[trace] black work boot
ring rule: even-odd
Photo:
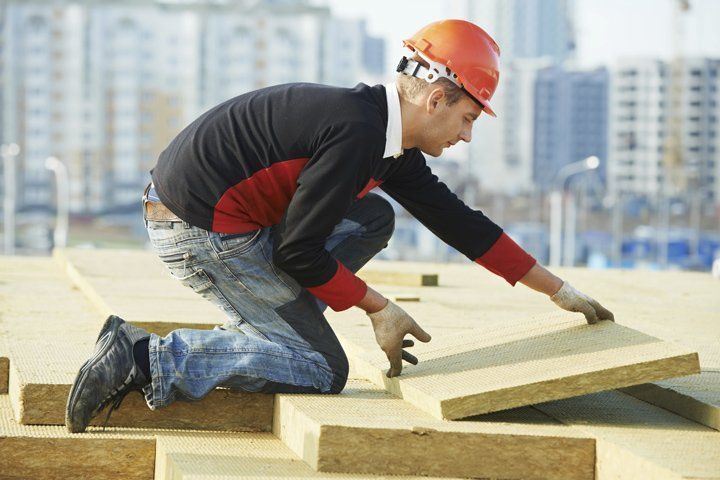
[[[72,386],[67,404],[65,422],[68,431],[72,433],[83,432],[93,418],[103,410],[109,403],[113,402],[105,421],[106,425],[111,412],[118,408],[126,395],[133,390],[142,391],[142,388],[150,382],[135,363],[133,356],[133,347],[136,342],[149,336],[148,332],[127,323],[119,317],[111,315],[106,321],[98,337],[93,354],[81,367]]]

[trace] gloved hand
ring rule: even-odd
[[[614,321],[614,315],[595,300],[572,287],[568,282],[564,281],[559,291],[549,298],[561,308],[570,311],[583,313],[588,323],[593,324],[603,320],[607,320]]]
[[[402,349],[415,345],[411,339],[404,340],[405,335],[409,333],[422,342],[427,342],[431,341],[431,336],[426,332],[401,308],[392,301],[388,301],[387,305],[380,311],[368,314],[374,330],[377,343],[386,355],[390,363],[390,368],[386,374],[387,378],[400,375],[402,368],[402,358],[416,366],[418,362],[417,358]]]

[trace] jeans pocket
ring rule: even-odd
[[[222,258],[226,258],[246,253],[252,249],[259,239],[263,229],[259,229],[253,231],[233,234],[212,232],[210,233],[211,239],[211,243],[217,254]]]
[[[185,286],[191,288],[194,292],[199,294],[211,300],[223,298],[218,292],[207,292],[210,290],[215,288],[214,284],[203,269],[199,268],[197,269],[191,269],[192,273],[182,276],[178,276],[173,273],[176,279]]]

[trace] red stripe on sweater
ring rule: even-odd
[[[257,172],[226,190],[215,206],[212,227],[212,231],[224,233],[242,233],[277,224],[281,219],[287,207],[297,188],[297,179],[302,169],[310,159],[299,158],[275,163],[268,167]]]
[[[356,199],[360,199],[362,198],[369,192],[374,188],[378,186],[384,182],[381,180],[377,180],[373,178],[371,178],[367,184],[363,189],[356,197]]]
[[[492,272],[502,277],[513,286],[526,275],[529,270],[535,265],[536,260],[523,249],[508,236],[504,232],[498,239],[493,246],[480,257],[474,261]]]
[[[367,292],[367,286],[365,282],[356,276],[346,267],[338,261],[338,268],[334,276],[327,282],[319,286],[306,288],[307,290],[333,309],[335,311],[343,311],[355,305],[360,302]]]

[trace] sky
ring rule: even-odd
[[[670,58],[673,54],[673,9],[675,0],[576,0],[577,63],[582,67],[605,65],[611,66],[617,59],[626,56],[648,56]],[[364,0],[360,2],[345,0],[313,0],[315,4],[328,5],[335,15],[346,18],[363,18],[367,20],[369,33],[386,39],[388,69],[392,71],[403,52],[402,40],[427,23],[444,18],[452,18],[454,11],[450,2],[443,0]],[[691,11],[685,15],[685,54],[720,58],[720,28],[716,27],[720,20],[720,0],[691,0]]]

